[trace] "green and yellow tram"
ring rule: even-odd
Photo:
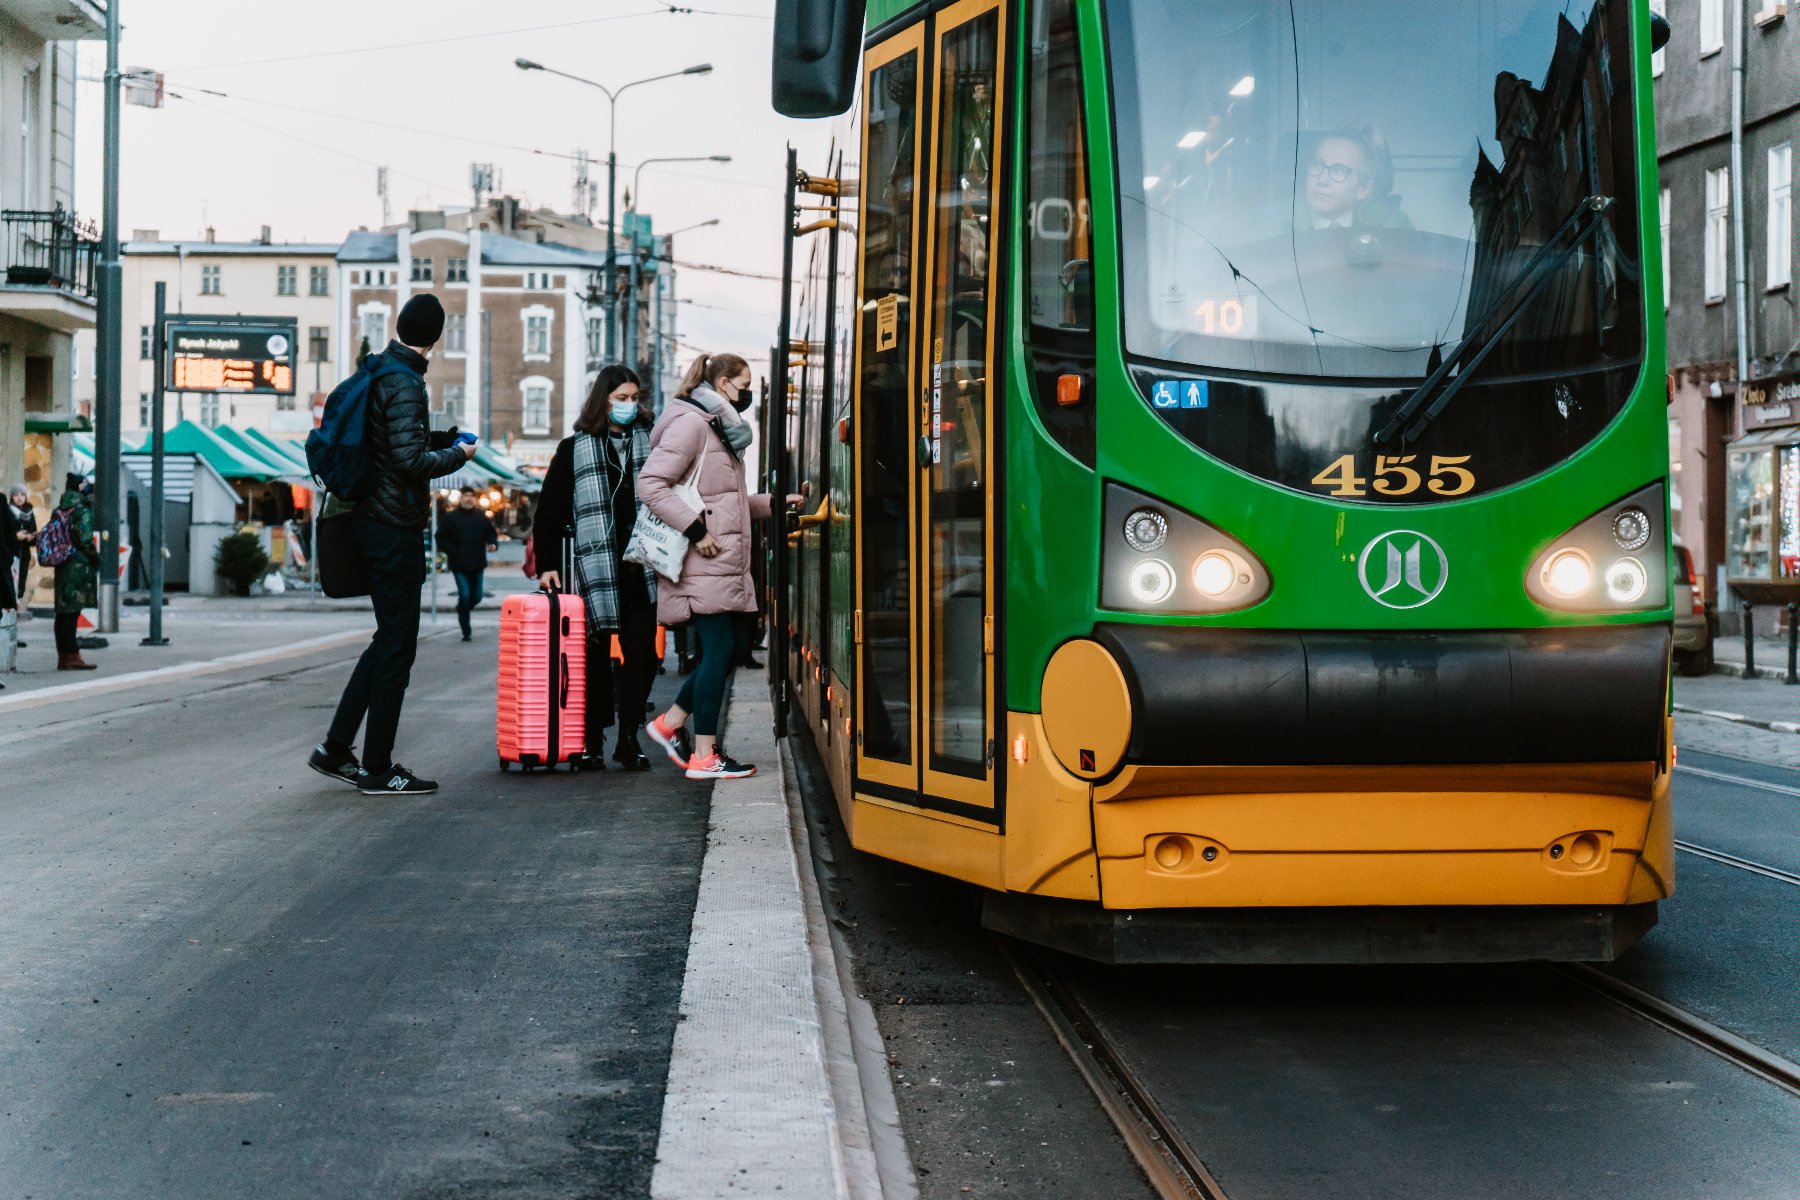
[[[948,0],[781,0],[776,27],[776,108],[840,123],[829,161],[790,168],[789,293],[764,433],[776,482],[808,496],[772,557],[783,695],[821,752],[855,846],[981,886],[989,926],[1112,961],[1608,960],[1641,936],[1672,889],[1669,542],[1665,404],[1649,58],[1668,30],[1641,0]]]

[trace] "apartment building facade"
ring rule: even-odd
[[[1651,0],[1672,24],[1672,39],[1653,63],[1670,389],[1669,429],[1674,526],[1729,626],[1738,600],[1773,605],[1800,598],[1800,322],[1796,319],[1793,186],[1800,120],[1800,14],[1787,12],[1788,0]],[[1741,213],[1737,209],[1732,173],[1732,66],[1739,37],[1745,70]],[[1735,241],[1740,221],[1745,243],[1744,309],[1749,368],[1741,382],[1737,370],[1738,307]],[[1758,620],[1773,624],[1777,612],[1770,608]]]
[[[523,231],[503,232],[461,219],[467,215],[420,212],[395,231],[358,231],[347,238],[338,254],[338,340],[354,354],[363,342],[378,351],[393,334],[395,316],[413,294],[430,290],[444,303],[448,323],[427,377],[435,424],[472,429],[525,465],[546,467],[558,441],[571,431],[599,362],[602,312],[598,302],[603,253],[545,240]]]
[[[105,7],[90,0],[0,0],[0,187],[0,488],[23,481],[40,507],[53,503],[69,459],[69,429],[87,427],[73,395],[76,333],[94,328],[97,231],[74,214],[76,70],[75,41],[104,36]]]
[[[155,284],[164,283],[169,314],[289,318],[296,322],[298,351],[294,396],[216,393],[170,393],[165,401],[164,428],[188,418],[208,427],[229,424],[290,436],[310,430],[327,394],[348,370],[337,328],[339,243],[275,243],[266,227],[255,241],[219,242],[209,233],[194,241],[164,240],[154,230],[138,230],[122,249],[123,275],[120,323],[126,344],[120,350],[125,382],[121,396],[123,437],[133,442],[152,426]],[[92,403],[95,391],[93,331],[77,336],[76,403]]]

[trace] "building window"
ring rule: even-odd
[[[324,297],[330,295],[329,284],[329,268],[321,265],[314,265],[309,268],[309,279],[310,283],[309,294],[315,297]]]
[[[1704,278],[1705,300],[1710,303],[1723,300],[1726,294],[1727,265],[1729,252],[1730,196],[1729,167],[1705,172]]]
[[[140,428],[149,428],[152,420],[152,397],[150,393],[140,393],[138,401],[138,424]]]
[[[468,259],[464,257],[452,257],[446,259],[445,283],[466,283],[468,279]]]
[[[1658,50],[1653,52],[1651,59],[1651,72],[1654,78],[1663,75],[1666,50]],[[1667,14],[1667,0],[1650,0],[1649,7],[1651,13],[1666,18]]]
[[[467,319],[464,313],[446,313],[443,340],[445,353],[466,353],[467,345]]]
[[[432,259],[413,259],[411,263],[411,282],[431,284],[433,280],[434,268]]]
[[[526,315],[526,328],[525,353],[527,357],[546,358],[550,356],[550,317],[546,314]]]
[[[203,265],[202,270],[201,295],[222,295],[221,282],[221,268],[217,265]]]
[[[458,424],[464,417],[463,408],[466,391],[464,384],[454,383],[443,384],[440,390],[442,409],[442,413],[451,424]]]
[[[602,317],[592,316],[586,320],[586,355],[591,363],[598,363],[604,355],[604,321]]]
[[[209,428],[216,427],[220,422],[220,395],[216,393],[200,393],[200,420],[202,425]]]
[[[552,290],[552,275],[547,272],[528,272],[526,279],[526,290]]]
[[[294,296],[298,294],[297,287],[298,267],[291,265],[278,266],[278,296]]]
[[[1663,281],[1663,296],[1665,312],[1669,310],[1672,302],[1671,255],[1670,243],[1672,220],[1672,194],[1670,188],[1661,188],[1659,199],[1661,242],[1661,261]]]
[[[1791,280],[1792,240],[1792,144],[1786,144],[1769,149],[1767,158],[1768,166],[1767,265],[1765,287],[1772,290],[1787,286]]]
[[[369,305],[360,309],[360,332],[373,351],[378,352],[385,348],[387,341],[387,321],[388,311],[385,306]]]
[[[1724,42],[1724,0],[1700,0],[1700,56],[1705,57],[1722,49]]]
[[[549,433],[551,385],[546,381],[527,380],[523,385],[524,400],[522,424],[524,433],[543,435]]]
[[[329,362],[329,326],[310,326],[308,339],[309,349],[309,361],[318,362]]]
[[[154,357],[153,335],[153,326],[140,326],[140,358],[147,360]]]

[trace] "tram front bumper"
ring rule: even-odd
[[[1090,780],[1099,899],[1106,909],[1405,906],[1615,906],[1651,903],[1669,895],[1673,855],[1666,772],[1669,631],[1666,625],[1507,632],[1296,633],[1103,624],[1081,652],[1057,657],[1078,667],[1079,678],[1046,678],[1044,722],[1049,747],[1069,770]],[[1130,727],[1053,711],[1085,694],[1084,713],[1123,707]],[[1116,690],[1117,706],[1093,703],[1108,685]]]

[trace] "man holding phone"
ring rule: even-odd
[[[373,493],[357,502],[353,539],[366,564],[377,629],[345,688],[326,740],[310,755],[313,770],[355,786],[366,795],[411,795],[435,793],[439,786],[392,761],[399,718],[416,653],[420,616],[420,589],[426,578],[425,533],[433,511],[433,479],[453,473],[475,454],[476,435],[455,431],[430,432],[424,372],[445,324],[445,312],[435,296],[424,292],[407,301],[396,322],[396,337],[383,352],[384,361],[406,369],[381,371],[373,380],[364,443],[379,475]],[[351,745],[367,717],[362,761],[358,761]]]

